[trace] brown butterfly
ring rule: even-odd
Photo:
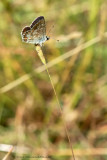
[[[31,25],[30,26],[26,26],[22,31],[21,33],[22,41],[27,43],[31,43],[33,44],[42,46],[42,44],[46,41],[50,39],[47,35],[46,37],[46,27],[45,20],[43,16],[41,16],[39,17],[33,21]]]

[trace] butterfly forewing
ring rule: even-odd
[[[31,27],[31,29],[32,35],[36,37],[37,36],[39,38],[46,36],[46,29],[45,20],[43,16],[39,17],[32,23],[30,27]]]

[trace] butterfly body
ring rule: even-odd
[[[33,44],[42,46],[42,45],[45,41],[49,40],[49,37],[46,36],[46,29],[45,20],[43,16],[41,16],[39,17],[33,21],[31,25],[29,27],[27,26],[23,29],[21,33],[22,41],[27,43],[31,43]]]

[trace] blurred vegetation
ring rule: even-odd
[[[58,97],[63,109],[63,117],[60,114],[52,87],[47,74],[45,71],[40,73],[35,73],[32,77],[16,86],[11,88],[7,91],[0,90],[0,144],[6,144],[18,146],[23,146],[29,148],[30,152],[27,152],[29,156],[34,155],[54,155],[50,158],[54,160],[60,159],[65,160],[72,159],[69,153],[69,143],[64,129],[63,120],[64,119],[66,122],[72,143],[76,159],[81,160],[87,160],[91,159],[98,160],[107,160],[107,155],[103,154],[95,155],[94,151],[88,156],[85,155],[86,149],[96,148],[107,148],[107,33],[105,33],[107,30],[107,0],[29,0],[31,1],[25,0],[1,0],[0,3],[0,88],[1,88],[13,82],[24,75],[32,72],[36,68],[42,65],[33,45],[22,43],[20,34],[23,27],[31,24],[32,21],[39,16],[43,15],[46,18],[47,34],[53,24],[55,28],[49,33],[51,38],[52,37],[59,39],[59,43],[51,39],[45,43],[42,49],[48,62],[70,51],[86,42],[87,42],[97,37],[100,38],[99,42],[92,45],[63,61],[51,67],[49,70],[55,86]],[[82,154],[78,155],[75,149],[83,150]],[[0,157],[3,158],[6,152],[0,151]],[[17,159],[15,154],[11,154],[10,159]],[[64,157],[60,150],[66,151]],[[106,37],[102,36],[106,34]],[[24,160],[25,158],[19,158]]]

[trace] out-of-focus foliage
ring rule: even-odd
[[[29,156],[38,154],[42,156],[45,155],[54,155],[53,159],[57,160],[58,159],[70,159],[68,151],[70,149],[69,144],[63,124],[63,120],[65,120],[75,153],[76,149],[101,148],[107,148],[107,68],[107,36],[105,39],[103,36],[107,30],[107,4],[106,0],[45,0],[1,0],[0,3],[0,88],[1,88],[12,82],[42,65],[33,45],[22,43],[20,34],[23,27],[31,24],[32,21],[39,16],[43,15],[46,19],[47,33],[51,37],[59,39],[59,43],[51,39],[45,43],[42,49],[48,62],[57,57],[62,55],[71,50],[96,37],[103,38],[99,42],[94,44],[71,57],[51,67],[49,70],[55,86],[58,97],[63,109],[63,116],[61,116],[59,110],[52,87],[46,72],[37,73],[30,79],[5,92],[0,91],[0,144],[13,144],[17,146],[23,146],[28,147],[31,152],[28,152]],[[107,155],[94,156],[94,152],[91,156],[85,156],[85,150],[83,155],[75,158],[86,160],[90,159],[99,160],[106,160]],[[60,156],[60,149],[66,149],[65,157]],[[1,152],[0,157],[6,155]],[[15,159],[15,155],[12,155],[11,159]]]

